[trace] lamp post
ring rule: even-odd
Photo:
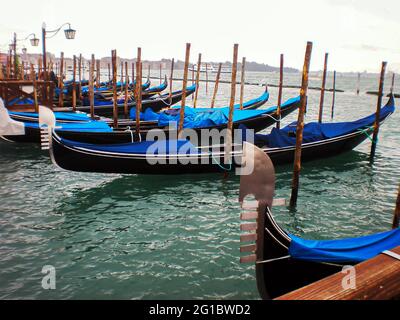
[[[44,80],[47,80],[47,66],[46,45],[46,37],[51,38],[55,36],[61,29],[63,27],[67,25],[68,25],[68,28],[64,30],[65,35],[66,39],[71,40],[75,38],[76,30],[72,29],[70,23],[65,23],[63,24],[58,28],[54,30],[46,30],[46,25],[44,22],[42,25],[42,38],[43,64],[44,76]],[[51,36],[46,36],[49,34]]]
[[[16,33],[14,33],[13,42],[14,43],[10,44],[10,51],[11,49],[14,53],[14,71],[17,72],[18,65],[17,60],[17,42],[24,41],[26,41],[29,37],[33,36],[30,40],[32,46],[38,46],[39,42],[39,40],[34,33],[29,34],[28,36],[22,39],[17,39],[17,37]],[[24,46],[22,50],[23,54],[26,55],[27,50],[25,46]]]

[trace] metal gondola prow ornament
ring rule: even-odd
[[[247,175],[241,175],[239,197],[239,201],[244,212],[241,215],[241,220],[248,222],[241,225],[240,230],[253,233],[242,234],[239,241],[246,244],[240,247],[240,253],[246,252],[251,254],[240,258],[240,263],[256,263],[256,269],[257,279],[265,277],[262,271],[257,265],[257,261],[264,261],[264,244],[265,222],[265,216],[266,210],[272,208],[275,189],[275,170],[272,162],[267,154],[257,147],[249,143],[245,142],[243,146],[243,157],[242,162],[244,166],[252,168],[252,172]],[[267,297],[267,292],[263,286],[258,285],[263,282],[257,281],[258,289],[262,297]],[[250,202],[244,200],[249,196],[254,196],[256,201]],[[248,223],[249,220],[253,220],[253,222]]]
[[[41,135],[41,149],[44,150],[49,150],[51,141],[51,135],[52,131],[56,126],[56,118],[53,112],[48,108],[44,106],[39,106],[39,124]]]

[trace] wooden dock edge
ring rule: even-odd
[[[343,280],[348,273],[338,273],[302,288],[277,298],[276,300],[387,300],[400,298],[400,260],[381,253],[379,256],[359,264],[355,266],[355,271],[356,289],[344,289],[342,285]],[[400,246],[390,251],[400,255]]]

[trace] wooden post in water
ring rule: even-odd
[[[215,83],[213,95],[211,103],[211,108],[214,108],[214,106],[218,90],[220,78],[222,66],[222,63],[219,63],[218,70]]]
[[[205,64],[206,68],[206,95],[208,95],[208,63]],[[199,65],[198,68],[200,67]]]
[[[136,72],[136,118],[135,122],[136,126],[136,133],[138,138],[140,138],[140,116],[141,108],[142,100],[141,102],[142,92],[142,70],[141,53],[141,49],[139,46],[137,50]]]
[[[160,61],[159,71],[159,75],[160,85],[162,84],[162,64]]]
[[[111,82],[111,76],[110,67],[110,63],[108,63],[108,81]]]
[[[196,91],[195,91],[193,107],[195,108],[197,107],[197,103],[199,88],[200,73],[201,59],[201,53],[199,53],[197,66],[198,66],[196,74],[196,81],[195,83],[196,87]]]
[[[392,229],[396,229],[399,228],[400,214],[400,185],[399,185],[397,197],[393,220]]]
[[[376,114],[374,126],[373,138],[372,141],[370,157],[370,161],[372,162],[375,156],[377,141],[378,143],[378,138],[380,123],[380,113],[382,102],[384,84],[384,80],[387,63],[387,62],[383,61],[382,64],[380,77],[379,86],[378,98]]]
[[[131,69],[132,73],[132,86],[133,92],[135,95],[135,87],[133,87],[133,85],[135,81],[135,64],[133,61],[131,65],[132,71]]]
[[[357,88],[356,92],[358,96],[360,93],[360,81],[361,75],[362,74],[358,73],[357,78]]]
[[[324,67],[323,74],[322,84],[320,98],[319,114],[318,118],[318,122],[321,123],[322,123],[323,113],[323,108],[325,92],[326,81],[327,73],[328,54],[329,53],[325,53]]]
[[[99,58],[97,61],[96,59],[96,88],[99,88],[100,87],[101,77],[101,73],[100,75],[101,69],[101,62]]]
[[[79,55],[78,68],[78,72],[79,86],[81,86],[82,76],[82,54]]]
[[[72,108],[75,113],[76,110],[76,69],[77,65],[76,61],[76,57],[77,56],[73,55],[73,75],[72,82],[73,80],[72,89]]]
[[[183,129],[186,98],[186,90],[188,78],[188,71],[190,55],[190,51],[191,45],[190,43],[186,43],[185,63],[184,67],[184,71],[182,89],[182,96],[180,112],[180,116],[178,130],[178,137],[180,137]]]
[[[307,101],[308,82],[310,62],[311,58],[312,48],[312,42],[308,42],[307,44],[303,69],[302,84],[300,93],[301,97],[301,103],[299,111],[297,123],[296,140],[296,146],[294,160],[294,166],[290,204],[292,208],[296,207],[297,203],[299,184],[299,177],[301,169],[301,154],[303,137],[304,121],[304,115],[306,107]]]
[[[192,87],[194,85],[195,81],[195,73],[194,66],[193,64],[192,71]],[[192,102],[194,99],[194,95],[192,95]]]
[[[89,89],[90,107],[90,115],[93,120],[94,116],[94,75],[95,61],[95,57],[92,53],[91,60],[89,71]]]
[[[113,97],[113,126],[115,129],[118,128],[118,110],[117,91],[117,55],[116,50],[112,50],[112,67]]]
[[[235,101],[236,91],[237,64],[238,56],[238,44],[234,44],[233,57],[232,67],[231,90],[229,109],[229,114],[226,134],[225,155],[225,164],[231,164],[232,139],[233,139],[233,118]]]
[[[336,71],[334,71],[333,76],[333,88],[332,101],[331,116],[332,121],[334,117],[334,111],[336,95]]]
[[[36,77],[35,73],[34,66],[35,65],[31,64],[31,74],[33,85],[33,89],[34,103],[34,107],[35,113],[39,113],[38,99],[37,94],[37,88]]]
[[[173,81],[174,65],[174,57],[171,62],[170,78],[169,81],[169,104],[171,107],[172,103],[172,99],[173,85]]]
[[[122,95],[123,89],[123,85],[124,71],[124,67],[123,62],[121,59],[120,68],[121,66],[120,81],[120,89]]]
[[[278,93],[277,112],[277,118],[278,120],[276,126],[277,129],[280,129],[281,115],[281,109],[283,90],[283,76],[284,60],[284,56],[282,53],[280,56],[280,71],[279,86]]]
[[[243,103],[244,95],[245,77],[245,69],[246,59],[244,56],[242,59],[241,77],[240,97],[240,110],[243,110]]]
[[[124,114],[126,119],[130,118],[129,117],[128,103],[128,99],[129,81],[128,67],[128,63],[129,62],[125,61],[125,93],[124,110]]]
[[[395,74],[393,71],[392,76],[392,78],[390,90],[390,93],[393,94],[394,90],[395,78]]]
[[[59,73],[60,73],[59,77],[59,81],[58,86],[60,90],[59,93],[59,107],[62,108],[63,106],[63,93],[64,83],[63,79],[64,73],[64,54],[65,53],[61,52],[60,57],[60,66]]]

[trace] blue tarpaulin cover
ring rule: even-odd
[[[305,124],[303,134],[303,143],[308,143],[317,141],[321,141],[332,138],[352,133],[358,130],[372,126],[375,121],[375,113],[364,118],[351,122],[321,123],[314,122]],[[273,128],[270,134],[266,135],[258,134],[255,137],[256,142],[264,142],[271,148],[279,148],[293,146],[296,144],[296,134],[297,122],[294,122],[281,129]],[[380,116],[381,121],[386,118],[389,114],[393,113],[395,109],[395,105],[387,105],[381,109]]]
[[[88,121],[90,122],[86,122],[64,123],[56,123],[56,130],[65,131],[69,131],[90,132],[111,132],[113,131],[111,127],[106,124],[105,122],[99,121]],[[39,128],[39,123],[33,123],[27,122],[23,124],[25,125],[25,127],[35,128]]]
[[[79,121],[91,121],[91,120],[88,114],[84,113],[64,112],[54,112],[54,114],[56,118],[56,120],[60,120]],[[38,113],[18,112],[9,112],[10,116],[11,115],[30,117],[34,119],[38,119],[39,116]]]
[[[229,107],[217,108],[213,109],[207,108],[199,108],[185,107],[185,115],[183,127],[186,128],[198,128],[211,127],[220,125],[224,125],[228,122],[229,116]],[[162,127],[168,126],[172,122],[178,123],[180,118],[180,108],[175,108],[159,113],[158,114],[147,110],[140,115],[141,120],[150,121],[158,121],[158,125]],[[275,112],[277,108],[276,106],[261,110],[235,110],[233,116],[233,121],[236,122]],[[282,105],[282,109],[298,101],[301,98],[297,97],[289,100]],[[131,108],[130,115],[132,120],[136,118],[136,112],[135,108]]]
[[[76,142],[65,139],[61,139],[62,143],[70,147],[83,148],[95,151],[99,151],[123,154],[146,154],[149,152],[152,154],[197,154],[198,152],[195,146],[186,140],[170,140],[148,141],[129,143],[120,144],[100,145]]]
[[[292,258],[316,262],[330,262],[334,263],[361,262],[372,258],[387,250],[390,250],[400,245],[400,228],[387,232],[356,238],[323,241],[311,240],[305,240],[290,234],[291,242],[289,249],[289,253]]]

